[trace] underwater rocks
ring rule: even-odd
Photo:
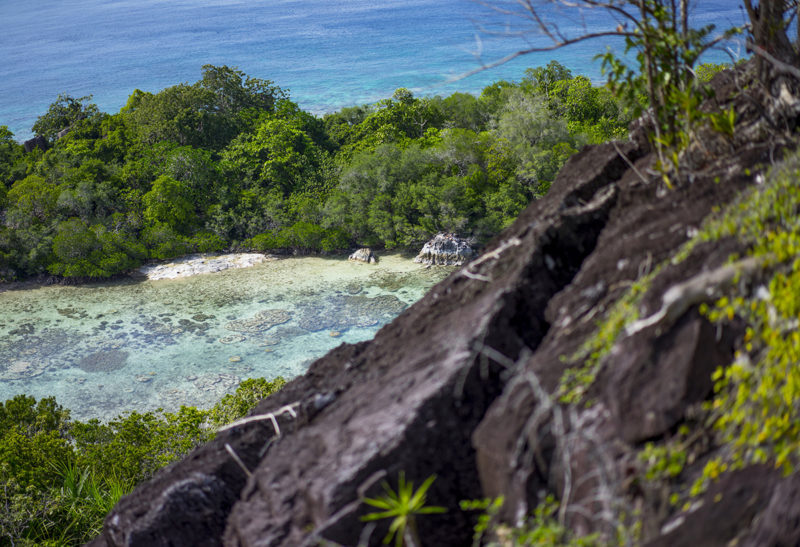
[[[255,333],[265,331],[277,325],[288,322],[292,317],[289,311],[277,309],[269,309],[257,313],[252,318],[230,321],[225,326],[226,329],[242,333]]]
[[[150,280],[173,279],[208,273],[213,273],[233,268],[246,268],[267,261],[268,257],[259,253],[239,253],[214,256],[202,255],[190,255],[165,264],[149,265],[142,266],[135,271],[145,276]]]
[[[127,364],[128,352],[117,349],[110,349],[94,352],[87,355],[78,361],[78,367],[87,372],[107,372],[117,370],[122,368]]]
[[[213,392],[221,397],[240,383],[240,379],[236,375],[225,373],[218,374],[205,374],[198,377],[193,383],[195,387],[203,391],[209,392]]]
[[[79,320],[83,320],[89,317],[89,315],[86,310],[79,309],[72,307],[65,308],[56,308],[57,313],[62,316],[71,319]]]
[[[385,291],[396,292],[401,293],[418,284],[422,278],[427,278],[431,285],[445,278],[452,268],[439,268],[435,269],[427,268],[420,268],[420,270],[402,273],[393,272],[389,272],[382,270],[377,270],[370,274],[369,279],[369,284]]]
[[[370,264],[375,264],[379,261],[376,256],[370,248],[360,248],[353,253],[349,256],[349,260],[352,261],[362,262]]]
[[[224,344],[231,344],[243,342],[247,339],[244,335],[238,334],[230,334],[232,335],[227,335],[218,339],[218,342]]]
[[[391,295],[382,295],[372,298],[360,295],[349,295],[330,298],[321,303],[308,305],[303,308],[303,314],[297,322],[300,327],[308,331],[316,332],[324,330],[341,331],[351,327],[369,327],[388,320],[394,317],[405,309],[406,305],[396,297]]]
[[[468,240],[458,237],[453,234],[439,233],[424,245],[414,262],[429,265],[435,265],[458,266],[462,265],[475,256],[475,252]]]
[[[192,385],[188,387],[169,387],[159,390],[157,398],[164,410],[173,411],[178,409],[183,405],[190,405],[200,407],[208,407],[212,406],[227,394],[234,392],[241,381],[240,377],[232,373],[210,373],[206,374],[185,376],[185,379]]]
[[[43,373],[46,368],[44,364],[25,360],[16,360],[9,363],[4,370],[0,370],[0,380],[18,380],[37,376]]]

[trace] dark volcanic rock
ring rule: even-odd
[[[658,537],[646,543],[647,547],[693,547],[698,546],[721,547],[741,542],[732,543],[742,528],[746,526],[769,502],[771,490],[780,482],[779,473],[764,466],[752,466],[752,467],[722,476],[694,506],[688,514],[679,515],[673,520],[666,523]],[[764,542],[757,545],[781,545],[780,543]],[[796,543],[786,543],[785,545],[796,545]]]
[[[282,415],[280,438],[264,436],[265,425],[258,423],[228,433],[198,450],[188,459],[164,471],[121,501],[108,518],[103,536],[109,545],[121,545],[133,537],[168,537],[172,545],[192,545],[195,537],[185,540],[164,522],[198,519],[197,528],[221,544],[224,523],[226,544],[297,545],[314,536],[354,545],[363,527],[359,517],[365,512],[357,491],[378,471],[394,482],[401,470],[417,484],[433,473],[439,476],[428,494],[430,502],[449,506],[448,513],[419,520],[420,532],[434,545],[465,545],[472,534],[468,515],[458,510],[458,500],[481,497],[469,435],[501,388],[504,365],[518,358],[523,348],[536,346],[549,328],[542,314],[550,298],[568,284],[594,246],[616,200],[614,176],[624,172],[624,163],[611,146],[587,149],[572,160],[582,177],[563,180],[548,199],[537,202],[465,272],[456,272],[369,341],[355,346],[344,345],[312,365],[308,373],[262,403],[256,412],[271,412],[287,404],[295,404],[296,419]],[[159,499],[184,477],[197,475],[223,478],[227,488],[205,498],[217,502],[220,521],[180,512],[155,519],[146,517],[154,499]],[[225,446],[226,441],[254,472],[243,491],[245,472],[233,482],[228,481],[233,461]],[[231,510],[228,504],[232,492],[239,492],[239,501]],[[369,493],[379,493],[377,483]]]
[[[637,456],[643,442],[669,435],[672,429],[689,418],[691,408],[712,393],[711,371],[732,360],[734,333],[717,332],[691,307],[673,323],[659,324],[628,335],[620,333],[604,361],[588,396],[593,404],[588,410],[559,404],[555,393],[565,369],[584,365],[579,349],[596,330],[595,323],[631,284],[671,258],[715,207],[728,203],[754,182],[748,168],[768,160],[772,152],[767,142],[740,142],[735,156],[726,156],[693,172],[692,181],[667,193],[641,178],[654,158],[645,155],[617,183],[619,198],[593,253],[585,260],[574,280],[548,303],[545,319],[552,325],[544,339],[519,368],[472,436],[485,497],[505,496],[502,517],[511,524],[537,506],[542,492],[552,492],[566,508],[566,525],[582,533],[599,531],[613,538],[617,524],[610,515],[637,512],[644,531],[643,540],[654,540],[668,533],[661,528],[670,513],[669,506],[636,492]],[[732,241],[720,241],[718,250],[700,244],[683,262],[666,265],[652,281],[639,309],[641,318],[657,312],[667,289],[722,265],[732,253],[744,254],[746,249]],[[685,545],[716,544],[708,538],[732,537],[747,529],[760,501],[744,513],[730,512],[742,518],[735,523],[707,518],[701,521],[708,530],[701,535],[681,530],[680,522],[671,534],[685,534]],[[742,500],[753,485],[748,474],[726,477],[725,491],[740,492]],[[747,126],[759,117],[751,112],[741,123]]]
[[[26,141],[23,144],[25,152],[29,153],[38,148],[39,150],[45,151],[50,147],[47,141],[42,135],[38,135]]]
[[[579,349],[595,334],[598,322],[631,285],[659,267],[640,300],[639,317],[655,315],[668,288],[721,266],[731,254],[746,251],[733,239],[698,245],[682,262],[669,261],[715,207],[727,203],[753,183],[759,167],[780,153],[781,143],[754,138],[764,129],[761,110],[746,101],[736,103],[737,137],[724,144],[712,134],[705,149],[691,149],[692,176],[668,192],[651,171],[654,159],[639,128],[631,142],[588,147],[570,159],[545,197],[531,204],[481,255],[439,284],[368,342],[339,346],[254,410],[264,419],[230,429],[123,498],[110,514],[95,545],[274,545],[359,544],[364,525],[360,517],[370,511],[359,498],[378,495],[383,478],[395,487],[400,471],[417,486],[431,474],[438,475],[427,495],[429,504],[447,506],[448,513],[419,518],[420,535],[427,546],[470,545],[473,522],[457,505],[459,500],[505,496],[501,519],[516,525],[549,493],[561,500],[561,517],[572,531],[615,537],[621,523],[614,515],[636,515],[643,533],[636,541],[651,545],[794,545],[800,537],[796,479],[759,465],[724,474],[681,513],[669,502],[669,493],[643,483],[639,455],[645,442],[670,437],[680,425],[696,419],[694,412],[712,391],[710,371],[731,361],[736,333],[713,329],[693,304],[672,320],[621,333],[611,342],[587,396],[592,405],[561,403],[557,391],[564,371],[584,364]],[[708,435],[691,440],[698,447],[679,480],[693,482],[718,449]],[[388,526],[381,522],[367,541],[377,546]],[[716,160],[707,151],[718,146],[730,150]],[[716,83],[720,91],[731,82],[727,76]]]
[[[776,473],[773,469],[773,481],[763,481],[755,490],[761,489],[763,498],[763,493],[771,493],[768,504],[755,521],[755,526],[743,539],[740,544],[747,547],[757,547],[766,545],[775,546],[791,546],[800,545],[800,476],[794,475],[778,483]],[[746,472],[752,472],[749,468]]]
[[[713,389],[711,375],[716,368],[730,363],[733,357],[733,339],[729,336],[721,337],[715,328],[695,311],[685,316],[663,336],[657,336],[654,328],[621,341],[608,356],[598,383],[607,389],[602,399],[607,402],[620,437],[628,443],[640,442],[662,435],[681,420],[690,404],[704,400]]]

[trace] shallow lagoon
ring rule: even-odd
[[[252,267],[171,280],[118,282],[78,286],[55,286],[0,292],[0,402],[22,392],[39,398],[53,395],[79,419],[109,419],[125,411],[161,408],[175,411],[182,403],[206,408],[234,389],[242,379],[253,377],[293,377],[304,372],[311,362],[342,342],[352,343],[371,338],[379,328],[425,294],[430,287],[450,273],[450,268],[426,269],[401,256],[384,256],[376,266],[336,259],[313,257],[274,259]]]

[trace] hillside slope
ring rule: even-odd
[[[428,501],[448,508],[447,513],[419,517],[419,533],[425,545],[468,545],[476,514],[459,510],[459,500],[504,496],[505,503],[497,518],[521,527],[549,493],[562,503],[555,517],[575,534],[600,533],[600,541],[660,545],[722,545],[737,537],[741,545],[794,544],[800,539],[794,468],[775,469],[797,457],[790,427],[751,450],[738,451],[734,435],[746,425],[725,429],[726,389],[736,389],[736,377],[722,383],[715,371],[750,352],[752,362],[760,362],[745,304],[757,293],[768,303],[776,274],[791,279],[794,254],[763,246],[768,239],[794,242],[791,222],[800,202],[778,190],[775,202],[749,194],[755,186],[764,196],[796,175],[796,170],[766,172],[792,147],[800,106],[798,91],[787,86],[768,92],[754,83],[750,65],[715,77],[716,108],[734,106],[737,122],[734,137],[703,130],[685,158],[692,171],[670,191],[648,169],[653,162],[642,127],[633,130],[631,141],[587,147],[567,162],[546,197],[533,203],[479,257],[441,283],[368,342],[338,347],[276,394],[261,402],[254,414],[272,415],[227,431],[123,498],[106,520],[104,531],[91,545],[316,545],[323,541],[355,546],[369,531],[359,517],[372,511],[359,498],[381,495],[381,479],[395,485],[401,472],[416,484],[435,473]],[[736,218],[759,219],[762,228],[740,231]],[[368,543],[379,544],[388,524],[380,523]],[[782,461],[774,446],[791,448]],[[797,335],[794,322],[781,335]],[[742,259],[726,269],[730,256]],[[748,206],[762,206],[748,217]],[[789,213],[775,216],[782,205]]]

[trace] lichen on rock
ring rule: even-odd
[[[371,264],[375,264],[378,262],[378,258],[370,248],[360,248],[349,256],[349,260],[352,261],[361,262]]]
[[[430,265],[460,266],[472,259],[476,255],[472,245],[468,240],[449,233],[439,233],[426,243],[413,262]]]

